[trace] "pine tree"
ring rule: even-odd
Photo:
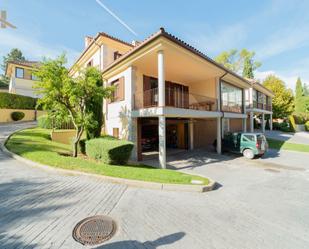
[[[243,73],[242,71],[242,76],[246,78],[252,79],[254,78],[253,69],[253,65],[251,60],[249,59],[251,58],[245,58],[244,62]]]
[[[303,88],[302,83],[300,78],[298,77],[296,84],[295,94],[296,100],[302,97],[303,95]]]

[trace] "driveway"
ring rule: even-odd
[[[174,248],[181,249],[196,248],[237,249],[272,248],[289,249],[308,248],[309,240],[309,192],[307,191],[309,183],[309,175],[307,171],[282,169],[275,170],[247,163],[241,159],[218,158],[197,154],[193,156],[190,163],[183,162],[181,155],[174,155],[180,162],[173,167],[181,167],[186,171],[202,174],[217,180],[220,184],[217,190],[205,193],[183,193],[132,188],[122,185],[108,183],[94,178],[83,176],[76,176],[30,167],[8,157],[0,151],[0,244],[2,248],[85,248],[73,240],[71,236],[74,225],[80,220],[90,215],[107,214],[116,220],[119,228],[115,236],[99,248],[108,249],[153,248]],[[7,133],[17,128],[0,126],[0,134]]]
[[[266,130],[265,133],[266,137],[282,141],[287,141],[291,143],[305,144],[309,145],[309,132],[305,132],[289,133],[278,131],[272,130],[274,131]]]

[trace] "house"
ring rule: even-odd
[[[105,132],[110,135],[130,140],[136,144],[133,157],[138,160],[142,160],[145,151],[150,150],[158,151],[160,166],[165,169],[167,151],[178,149],[194,150],[196,148],[208,148],[217,139],[217,152],[221,154],[221,136],[226,132],[242,131],[247,129],[246,92],[251,88],[255,89],[257,85],[252,83],[212,60],[204,54],[178,38],[170,34],[162,28],[142,42],[127,43],[101,32],[95,38],[85,37],[85,49],[69,72],[73,75],[77,72],[77,67],[96,66],[101,70],[105,86],[113,85],[116,89],[111,100],[103,102],[103,106],[105,117]],[[261,111],[260,109],[251,109],[250,113]]]
[[[256,80],[248,79],[250,82],[251,86],[250,88],[246,90],[245,95],[246,93],[246,111],[249,116],[248,118],[249,120],[249,124],[248,128],[250,132],[254,132],[254,117],[257,116],[261,116],[261,128],[262,132],[265,132],[265,115],[269,115],[269,126],[271,131],[272,129],[272,124],[273,120],[272,115],[272,99],[274,96],[273,92],[268,89],[262,85],[257,81]]]
[[[39,62],[35,61],[8,61],[7,64],[5,74],[10,80],[9,83],[9,93],[16,94],[33,97],[39,97],[35,92],[34,88],[33,90],[33,85],[36,79],[34,75],[33,76],[33,71],[39,64]]]

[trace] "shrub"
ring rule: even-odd
[[[13,112],[11,113],[11,117],[13,121],[17,121],[21,120],[25,117],[25,113],[23,112],[16,111],[18,112]]]
[[[93,139],[86,141],[86,153],[89,157],[94,159],[99,160],[107,164],[112,164],[123,165],[127,164],[128,161],[130,157],[133,147],[133,143],[123,140],[114,139],[108,138],[95,138],[97,139]]]
[[[35,109],[36,105],[37,99],[31,97],[14,94],[2,92],[0,92],[0,110],[1,108],[3,109],[7,108],[8,109]]]
[[[296,125],[295,120],[293,115],[291,115],[288,117],[290,130],[291,131],[295,132],[296,128]]]
[[[86,143],[87,139],[81,139],[79,142],[79,150],[82,154],[86,154]]]
[[[305,124],[305,127],[306,131],[309,131],[309,122],[308,120]]]
[[[52,129],[52,120],[47,116],[49,115],[43,115],[37,118],[38,123],[38,127],[48,129]]]
[[[74,129],[73,123],[64,118],[54,118],[54,119],[48,115],[43,115],[37,118],[38,123],[38,127],[48,129],[53,129],[51,128],[58,129]]]

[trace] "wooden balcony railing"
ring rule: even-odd
[[[248,109],[253,109],[253,108],[265,110],[270,111],[272,111],[272,105],[270,104],[259,103],[255,101],[254,100],[253,104],[247,104],[246,107]]]
[[[180,108],[197,110],[210,111],[217,111],[217,99],[201,95],[194,94],[187,92],[182,91],[174,88],[168,88],[168,86],[165,90],[165,106]],[[134,95],[134,108],[137,109],[154,107],[158,107],[158,88],[154,88],[149,90],[137,92]]]

